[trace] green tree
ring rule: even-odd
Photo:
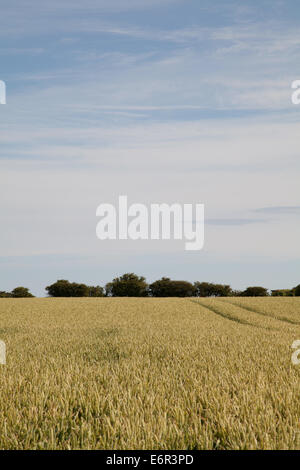
[[[0,291],[0,298],[10,298],[11,296],[11,294],[7,292],[3,291]]]
[[[156,297],[190,297],[194,295],[195,291],[194,286],[190,282],[179,280],[172,280],[169,278],[163,277],[163,278],[152,283],[149,287],[149,291],[151,296]]]
[[[89,297],[89,287],[84,284],[71,283],[67,280],[59,280],[51,285],[46,287],[46,290],[49,296],[56,297]]]
[[[230,286],[230,285],[215,284],[206,282],[195,282],[194,284],[196,295],[196,296],[201,297],[227,297],[231,295],[232,295],[232,290]]]
[[[242,296],[249,297],[256,297],[269,296],[268,291],[266,288],[259,286],[252,286],[254,287],[249,287],[244,291],[242,292]]]
[[[148,285],[144,277],[140,277],[133,273],[127,273],[119,277],[115,278],[112,282],[108,283],[105,288],[107,296],[120,297],[144,297],[148,295]]]
[[[276,290],[272,290],[271,292],[271,296],[276,297],[280,296],[281,297],[290,297],[295,295],[293,289],[278,289]]]
[[[17,288],[13,289],[10,295],[13,298],[33,298],[34,296],[30,293],[28,288],[23,287],[19,286],[21,287],[15,287]]]
[[[169,295],[171,279],[166,277],[162,277],[162,279],[156,281],[150,284],[149,288],[149,292],[151,296],[156,297],[169,297]]]
[[[89,296],[92,297],[104,297],[104,289],[100,286],[89,286]]]
[[[295,297],[296,296],[300,296],[300,284],[293,289]]]

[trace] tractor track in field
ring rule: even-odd
[[[197,304],[218,315],[228,320],[241,324],[245,326],[250,326],[261,329],[272,330],[277,328],[274,328],[266,327],[254,324],[246,320],[243,320],[237,317],[228,315],[225,313],[218,310],[213,307],[207,305],[198,301],[189,299],[190,302]]]
[[[264,316],[280,321],[295,325],[300,325],[300,322],[295,321],[287,318],[285,317],[277,317],[270,315],[272,314],[265,313],[250,307],[246,306],[230,301],[226,301],[218,299],[216,299],[224,304],[230,304],[241,309],[248,311]]]

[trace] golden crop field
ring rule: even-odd
[[[300,446],[300,367],[291,363],[292,342],[300,338],[300,298],[148,299],[112,298],[50,299],[0,299],[0,337],[7,345],[7,364],[0,366],[0,449],[276,449],[294,449]]]

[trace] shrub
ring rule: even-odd
[[[11,296],[11,294],[7,292],[3,291],[0,291],[0,298],[10,298]]]
[[[148,295],[148,285],[144,277],[140,277],[133,273],[127,273],[119,277],[115,278],[112,282],[106,285],[106,295],[116,297],[144,297]]]
[[[272,290],[271,292],[271,296],[278,297],[276,296],[286,297],[290,297],[295,295],[293,289],[280,289],[276,290]]]
[[[22,287],[16,287],[10,294],[9,296],[13,298],[33,298],[34,296],[30,293],[28,288]]]
[[[48,295],[54,297],[88,297],[90,288],[84,284],[72,283],[66,280],[59,280],[46,288]]]
[[[266,288],[259,286],[252,286],[254,287],[249,287],[244,291],[242,292],[242,296],[249,297],[256,297],[269,296],[268,291]]]
[[[226,297],[232,295],[232,291],[230,285],[215,284],[206,282],[195,282],[194,285],[197,298],[198,297]]]
[[[295,297],[296,296],[300,296],[300,284],[293,289]]]
[[[89,289],[89,296],[92,297],[103,297],[105,296],[104,289],[100,286],[91,286],[87,289]]]
[[[190,283],[186,281],[176,280],[172,280],[168,278],[163,277],[163,278],[152,283],[149,287],[150,295],[154,297],[189,297],[195,295],[195,290],[194,286]]]

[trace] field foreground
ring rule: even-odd
[[[0,365],[0,449],[297,449],[300,445],[300,366],[291,364],[292,341],[300,338],[300,298],[146,299],[99,298],[94,299],[0,299],[0,339],[5,341],[7,349],[7,365]]]

